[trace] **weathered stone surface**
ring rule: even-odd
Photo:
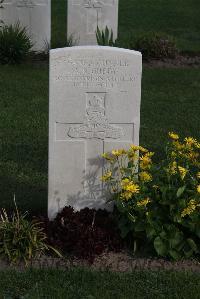
[[[96,208],[105,207],[105,196],[100,178],[103,173],[101,154],[112,149],[126,147],[133,143],[139,145],[141,86],[142,58],[140,52],[116,48],[92,46],[84,46],[51,50],[50,57],[50,104],[49,135],[49,196],[48,203],[49,215],[52,219],[62,206],[71,205],[77,210],[87,206]]]
[[[68,37],[72,34],[77,41],[79,45],[97,45],[95,32],[98,25],[101,30],[104,30],[106,26],[110,29],[112,29],[114,34],[114,38],[117,39],[118,21],[118,0],[68,0],[68,26],[67,24],[68,32]]]
[[[51,31],[51,0],[5,0],[3,4],[4,9],[0,11],[1,14],[0,19],[2,19],[5,24],[13,24],[19,21],[22,26],[27,28],[27,32],[31,38],[33,45],[33,50],[37,51],[41,51],[46,50],[50,43]]]

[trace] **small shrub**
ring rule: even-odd
[[[175,58],[178,53],[178,50],[176,46],[175,42],[173,38],[165,35],[164,34],[154,33],[150,33],[146,34],[142,34],[131,43],[130,44],[130,48],[136,50],[140,51],[142,54],[144,59],[148,60],[151,59],[160,59],[171,58]]]
[[[2,210],[0,217],[0,255],[8,259],[9,263],[14,264],[24,261],[26,265],[35,257],[39,257],[42,253],[43,254],[51,248],[57,255],[61,256],[59,252],[52,247],[46,244],[46,239],[47,239],[46,235],[41,227],[39,222],[35,221],[30,221],[26,220],[26,214],[20,214],[15,203],[16,210],[10,218],[6,211]]]
[[[108,163],[108,167],[102,179],[106,182],[119,213],[119,227],[121,231],[122,237],[132,236],[135,242],[142,244],[147,241],[152,245],[159,256],[168,257],[172,258],[176,260],[184,257],[188,258],[199,253],[200,247],[200,142],[190,136],[181,141],[179,136],[174,133],[169,133],[170,139],[166,152],[166,159],[158,164],[152,162],[153,153],[142,147],[133,145],[127,150],[122,149],[118,150],[113,150],[112,153],[105,153],[104,156]]]
[[[106,250],[115,251],[119,250],[122,245],[122,240],[119,235],[118,229],[117,229],[111,214],[104,210],[97,210],[86,208],[78,212],[75,212],[72,207],[65,207],[57,216],[53,221],[49,221],[48,219],[44,219],[43,221],[46,233],[48,237],[49,244],[58,248],[64,253],[68,253],[80,258],[86,259],[92,262],[96,255],[99,255]]]
[[[97,41],[98,45],[103,46],[109,46],[113,47],[117,46],[117,40],[114,41],[113,35],[113,31],[111,28],[111,31],[109,30],[107,26],[106,26],[105,30],[100,31],[99,27],[97,27],[96,36]]]
[[[29,36],[27,35],[26,28],[21,28],[18,22],[14,25],[8,25],[10,26],[5,25],[0,28],[0,63],[5,64],[12,64],[19,63],[26,58],[32,46]]]

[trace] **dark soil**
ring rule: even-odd
[[[143,61],[143,65],[148,68],[200,68],[200,56],[179,55],[178,55],[177,57],[173,59],[153,60],[147,61]]]

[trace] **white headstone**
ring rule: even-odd
[[[3,4],[4,9],[1,10],[0,13],[3,16],[1,18],[6,25],[14,24],[20,21],[20,25],[27,28],[27,32],[31,38],[33,44],[33,50],[37,51],[41,51],[45,50],[50,43],[51,33],[51,0],[5,0]]]
[[[68,0],[68,24],[67,26],[68,36],[73,35],[74,39],[78,42],[79,45],[97,45],[96,36],[95,31],[96,33],[97,25],[101,30],[105,30],[106,26],[111,30],[113,30],[114,38],[117,39],[118,23],[118,0]]]
[[[49,190],[48,207],[49,217],[53,218],[59,210],[65,206],[70,205],[78,210],[85,207],[96,208],[106,207],[104,191],[100,178],[103,173],[103,168],[101,154],[116,148],[125,148],[131,144],[139,144],[141,88],[142,58],[140,53],[134,51],[109,47],[87,46],[50,50],[50,97],[49,140]]]

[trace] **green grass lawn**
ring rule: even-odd
[[[128,274],[120,274],[105,272],[94,272],[87,270],[73,270],[69,271],[47,270],[43,271],[31,271],[19,273],[10,271],[6,272],[0,272],[0,298],[5,299],[23,298],[30,299],[52,298],[53,299],[122,299],[200,299],[200,273],[162,272],[138,271]]]
[[[48,156],[48,66],[27,65],[21,66],[0,66],[0,113],[0,207],[12,207],[13,194],[15,194],[19,207],[24,210],[28,209],[33,214],[46,213],[47,199],[47,178]],[[145,69],[143,73],[142,99],[141,116],[141,129],[140,136],[141,144],[158,153],[157,156],[158,159],[163,156],[164,145],[167,139],[167,132],[172,130],[176,131],[184,136],[191,135],[200,139],[199,123],[200,107],[199,101],[200,97],[200,73],[198,69]]]
[[[173,36],[176,38],[178,47],[183,51],[194,52],[200,53],[200,0],[151,0],[153,1],[145,0],[140,1],[134,0],[119,0],[119,35],[121,39],[126,41],[128,39],[137,36],[139,33],[151,31],[162,32]],[[65,44],[67,9],[65,0],[52,0],[52,47],[58,47],[66,45]]]

